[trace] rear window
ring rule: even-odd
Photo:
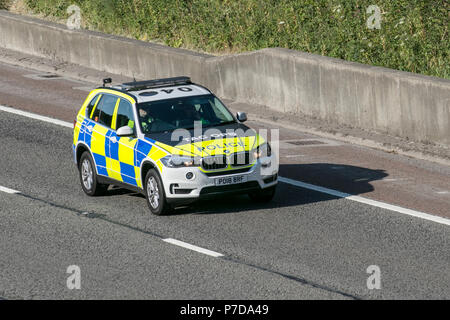
[[[91,119],[104,125],[108,127],[111,127],[113,115],[116,104],[118,97],[117,97],[105,94],[107,95],[102,95],[94,111],[93,112]]]
[[[86,109],[86,116],[90,118],[91,118],[91,114],[94,107],[100,98],[101,96],[101,94],[97,94],[90,102]]]

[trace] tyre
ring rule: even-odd
[[[171,209],[170,205],[167,203],[163,186],[162,182],[158,173],[155,169],[151,169],[146,173],[145,184],[145,192],[148,206],[151,212],[156,215],[163,215],[169,213]]]
[[[84,152],[81,157],[79,163],[79,175],[82,188],[85,193],[90,196],[97,196],[101,195],[105,193],[108,187],[108,185],[98,183],[97,179],[97,175],[94,164],[92,158],[88,152]]]
[[[264,189],[257,191],[249,193],[249,195],[250,199],[256,202],[265,203],[270,202],[273,198],[275,194],[276,190],[276,186],[274,186],[266,189]]]

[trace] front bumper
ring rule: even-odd
[[[178,168],[170,168],[164,167],[161,176],[164,186],[166,197],[169,202],[175,202],[178,200],[192,200],[225,194],[242,193],[265,189],[276,185],[278,181],[278,166],[263,166],[262,163],[272,163],[270,157],[258,160],[254,165],[248,168],[237,168],[231,171],[217,171],[210,175],[207,174],[198,167]],[[215,179],[219,178],[228,177],[242,176],[246,175],[246,181],[242,183],[216,186]],[[186,179],[186,173],[191,173],[194,175],[192,179]]]

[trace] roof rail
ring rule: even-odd
[[[187,84],[192,84],[191,79],[185,76],[176,77],[159,79],[150,80],[133,82],[124,83],[113,87],[125,91],[135,91],[167,86],[171,86]]]

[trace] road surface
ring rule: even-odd
[[[38,77],[41,72],[0,63],[0,105],[7,106],[0,111],[0,298],[7,299],[363,299],[450,299],[450,170],[447,166],[357,146],[251,120],[247,124],[256,129],[280,129],[280,182],[274,201],[267,205],[254,204],[245,195],[203,202],[177,210],[173,215],[158,217],[150,214],[143,196],[118,188],[112,188],[105,197],[88,198],[82,191],[72,159],[72,129],[65,126],[10,112],[10,108],[27,111],[71,123],[92,84],[61,78],[46,79]],[[67,268],[74,265],[80,268],[81,289],[69,290]],[[368,266],[379,266],[381,289],[368,289]]]

